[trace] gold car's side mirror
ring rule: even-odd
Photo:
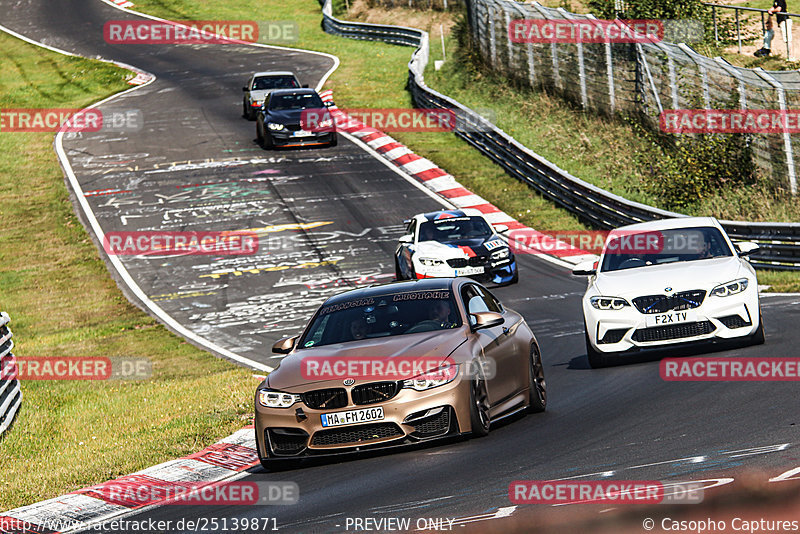
[[[291,352],[295,345],[295,344],[299,337],[299,335],[290,337],[286,337],[279,340],[273,345],[272,350],[273,353],[283,354],[287,354]]]
[[[470,314],[470,315],[475,318],[475,322],[472,326],[472,330],[475,331],[482,329],[489,328],[503,324],[505,320],[501,313],[493,312],[478,312]]]

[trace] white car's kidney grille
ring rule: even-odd
[[[633,299],[633,303],[640,312],[646,314],[652,314],[683,310],[699,307],[702,303],[706,295],[706,290],[691,290],[677,293],[673,295],[653,295],[638,297]]]
[[[489,260],[489,256],[475,256],[468,258],[462,258],[448,259],[447,262],[450,267],[455,268],[461,268],[469,266],[482,266],[487,264]]]

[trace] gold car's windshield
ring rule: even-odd
[[[323,306],[317,313],[299,344],[299,348],[305,348],[377,338],[455,328],[461,326],[462,322],[451,291],[447,290],[419,290],[393,293],[339,301]]]

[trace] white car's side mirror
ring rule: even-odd
[[[507,225],[499,224],[498,225],[494,225],[494,228],[497,233],[504,233],[509,231],[509,227]]]
[[[591,261],[586,261],[579,264],[574,267],[572,273],[573,275],[582,276],[588,276],[596,274],[597,264],[597,260],[589,260]]]
[[[402,243],[413,243],[413,235],[409,234],[403,236],[399,238],[399,242]]]
[[[740,242],[735,244],[735,248],[737,249],[739,256],[745,256],[759,249],[761,247],[757,243],[753,242]]]

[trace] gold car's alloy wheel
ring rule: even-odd
[[[529,395],[529,413],[537,413],[545,411],[547,402],[546,384],[541,356],[537,347],[534,344],[531,348],[531,353],[529,369],[530,390]]]
[[[470,393],[471,408],[470,412],[471,416],[472,436],[482,437],[488,434],[490,425],[489,404],[488,394],[485,379],[478,377],[471,382]]]

